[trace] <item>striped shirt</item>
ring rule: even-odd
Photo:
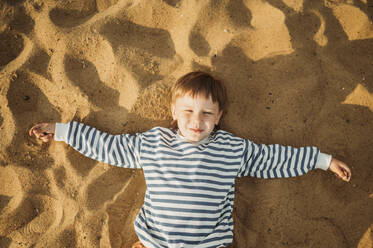
[[[67,124],[57,123],[56,127],[55,140],[64,141],[78,151],[86,156],[96,160],[120,167],[143,169],[146,182],[146,190],[144,203],[135,220],[135,230],[141,242],[148,248],[159,247],[191,247],[195,248],[212,247],[224,247],[232,243],[233,233],[233,220],[232,215],[236,177],[248,176],[260,178],[274,178],[298,176],[306,173],[310,170],[317,168],[328,169],[316,162],[322,153],[315,147],[294,148],[289,146],[256,144],[246,139],[240,138],[222,130],[214,132],[207,138],[197,143],[188,142],[178,134],[177,130],[157,127],[143,133],[115,135],[111,135],[86,125],[74,121]]]

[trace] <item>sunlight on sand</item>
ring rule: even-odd
[[[245,5],[250,11],[252,16],[251,23],[253,29],[250,29],[240,35],[235,40],[234,44],[242,48],[246,56],[255,61],[258,61],[264,58],[273,56],[290,54],[294,51],[292,47],[290,34],[285,22],[285,16],[283,12],[269,4],[269,3],[257,0],[245,1]]]
[[[328,41],[328,39],[325,35],[324,33],[325,31],[325,21],[324,17],[320,14],[320,12],[316,10],[312,10],[311,12],[313,13],[319,18],[320,22],[320,27],[319,29],[314,36],[314,40],[318,45],[323,47],[327,45]]]
[[[369,19],[367,15],[358,8],[350,5],[344,4],[338,5],[340,6],[333,7],[333,12],[336,17],[340,23],[347,35],[349,40],[353,40],[366,39],[373,38],[373,24]]]
[[[361,239],[357,247],[358,248],[369,248],[373,247],[373,231],[372,227],[373,226],[369,227]]]
[[[368,91],[363,85],[359,84],[358,84],[356,88],[346,97],[345,101],[342,102],[342,104],[349,104],[362,106],[367,107],[373,112],[373,94]]]
[[[298,12],[302,12],[303,10],[303,0],[283,0],[283,3],[287,5],[287,6],[291,8],[295,11]]]

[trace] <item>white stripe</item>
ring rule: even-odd
[[[101,161],[103,160],[103,152],[104,154],[103,150],[107,150],[104,148],[106,147],[104,142],[104,138],[109,135],[106,133],[102,133],[102,135],[100,135],[98,150],[98,156]]]
[[[82,135],[82,137],[84,137],[83,141],[82,142],[81,152],[83,152],[85,149],[87,145],[86,144],[87,137],[87,133],[89,129],[89,128],[87,125]]]
[[[291,148],[290,150],[288,146],[288,151],[286,155],[286,158],[287,160],[284,164],[283,172],[285,177],[290,177],[290,176],[287,171],[286,167],[290,156],[291,154]]]
[[[68,144],[72,145],[73,143],[74,138],[77,138],[75,137],[74,136],[75,130],[77,127],[77,123],[75,122],[73,122],[71,128],[71,133],[70,131],[71,136],[69,137]]]
[[[203,194],[213,196],[222,196],[227,194],[220,192],[216,192],[208,190],[200,189],[188,189],[188,193],[193,194]],[[157,192],[168,192],[181,193],[185,193],[186,191],[186,189],[185,188],[181,188],[173,187],[171,191],[169,187],[152,187],[152,190],[150,191]],[[172,196],[173,198],[173,195]]]
[[[199,187],[207,187],[221,189],[227,189],[228,185],[221,185],[208,183],[202,182],[192,182],[194,183],[186,182],[181,182],[177,180],[164,180],[158,179],[160,180],[152,179],[150,180],[148,180],[147,183],[152,184],[165,184],[163,183],[170,184],[174,184],[176,188],[179,185],[183,185]]]

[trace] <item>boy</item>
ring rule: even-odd
[[[83,154],[93,159],[115,165],[130,168],[143,168],[147,188],[143,205],[135,221],[135,230],[140,240],[134,247],[227,247],[233,240],[233,221],[232,217],[235,183],[235,177],[248,176],[267,178],[292,177],[304,174],[315,168],[330,170],[345,181],[350,181],[351,172],[347,165],[313,147],[296,148],[277,145],[258,145],[227,132],[216,128],[223,113],[226,102],[226,91],[222,84],[207,73],[201,72],[192,72],[180,78],[172,88],[171,108],[173,120],[177,124],[175,129],[157,127],[143,133],[116,135],[109,135],[86,125],[74,122],[63,124],[44,123],[35,125],[29,132],[46,143],[51,140],[64,141]]]

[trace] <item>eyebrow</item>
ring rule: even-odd
[[[212,112],[216,109],[207,107],[205,109],[205,107],[201,109],[204,111],[210,111]],[[194,108],[190,105],[183,105],[185,104],[181,105],[182,108]]]

